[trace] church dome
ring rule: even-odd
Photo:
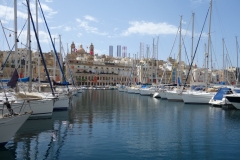
[[[77,52],[82,54],[86,52],[85,51],[82,46],[81,44],[79,48],[77,51]]]

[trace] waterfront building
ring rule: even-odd
[[[24,48],[19,48],[18,51],[18,55],[16,56],[14,51],[12,51],[7,61],[6,60],[9,54],[9,51],[0,51],[0,62],[1,66],[6,62],[2,75],[1,73],[1,77],[4,79],[8,79],[12,75],[15,68],[15,59],[17,59],[18,63],[18,70],[19,76],[20,78],[27,77],[29,72],[30,67],[28,61],[29,63],[27,52],[28,51]],[[48,71],[52,79],[59,81],[62,74],[60,71],[58,63],[54,63],[54,59],[56,62],[55,55],[52,51],[47,53],[43,53],[44,59],[48,69]],[[46,74],[45,69],[43,65],[41,57],[39,57],[39,53],[37,52],[32,52],[32,61],[31,65],[32,69],[32,74],[34,79],[46,80]],[[62,58],[60,53],[57,53],[59,58]],[[40,79],[38,76],[38,69],[40,72]],[[40,64],[37,63],[40,58]],[[55,77],[54,75],[55,72]]]
[[[177,64],[177,60],[170,57],[165,61],[152,58],[145,58],[139,59],[127,57],[115,57],[111,56],[94,54],[94,47],[92,43],[89,48],[89,53],[83,49],[82,44],[77,48],[73,42],[71,45],[71,52],[67,54],[64,64],[64,69],[67,80],[72,84],[72,76],[77,85],[100,86],[121,84],[125,85],[142,84],[169,84],[177,82],[176,70]],[[27,50],[19,48],[17,57],[14,53],[10,54],[8,61],[6,59],[9,53],[8,51],[0,51],[0,64],[2,65],[6,62],[1,78],[9,78],[13,73],[15,66],[15,59],[17,59],[19,65],[18,72],[20,77],[27,77],[28,75],[29,67]],[[198,68],[196,64],[192,66],[192,72],[189,74],[190,66],[181,61],[179,66],[180,66],[181,83],[191,84],[189,82],[204,82],[206,74],[206,68]],[[219,83],[224,82],[227,84],[236,84],[236,67],[230,67],[225,70],[209,70],[207,75],[209,83]],[[61,81],[62,77],[62,73],[61,72],[53,51],[43,54],[48,70],[50,77],[56,81]],[[32,52],[32,73],[34,79],[47,80],[47,76],[41,59],[38,52]],[[58,55],[59,59],[62,59],[61,55],[59,52]],[[40,79],[38,73],[40,70]],[[38,64],[39,58],[41,62]]]
[[[129,58],[114,58],[111,56],[102,55],[100,56],[97,54],[93,55],[89,53],[85,52],[81,45],[79,49],[80,50],[75,50],[72,48],[76,46],[72,42],[71,49],[71,53],[67,54],[66,60],[67,60],[69,64],[69,68],[66,68],[66,74],[69,80],[70,78],[70,74],[69,69],[71,70],[72,74],[74,77],[75,82],[79,85],[97,86],[110,85],[122,84],[126,85],[128,84],[132,84],[135,77],[129,78],[130,72],[131,74],[133,64],[133,60]]]

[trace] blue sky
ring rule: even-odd
[[[92,42],[95,48],[95,54],[104,55],[109,55],[109,45],[113,45],[114,51],[114,56],[116,56],[116,51],[117,45],[126,46],[128,54],[132,57],[140,52],[140,43],[144,43],[144,55],[146,58],[146,44],[152,48],[153,39],[159,37],[158,46],[158,59],[166,60],[169,55],[176,58],[178,54],[179,46],[179,38],[178,36],[174,45],[174,42],[180,22],[180,16],[182,16],[182,34],[185,46],[182,46],[182,60],[187,61],[186,55],[190,56],[191,52],[192,14],[195,13],[194,30],[194,51],[209,7],[210,0],[117,0],[73,0],[69,1],[53,0],[40,0],[42,6],[52,35],[55,39],[57,52],[59,49],[59,42],[58,35],[61,35],[61,39],[64,47],[65,52],[67,52],[67,46],[74,42],[78,48],[81,43],[85,50]],[[240,24],[238,18],[240,14],[239,8],[240,4],[240,0],[213,0],[212,21],[211,33],[212,39],[212,63],[214,68],[219,69],[223,67],[223,52],[222,38],[224,38],[225,46],[224,52],[229,54],[231,62],[233,66],[237,66],[237,61],[236,36],[240,36]],[[14,29],[13,20],[13,0],[0,0],[0,18],[5,28]],[[207,36],[208,30],[209,20],[208,18],[203,31],[204,33],[200,41],[194,62],[200,67],[203,66],[204,58],[204,47],[208,40]],[[41,14],[39,14],[40,43],[44,52],[52,50],[49,37]],[[23,26],[27,18],[26,7],[22,4],[26,1],[18,1],[18,32]],[[26,43],[26,26],[20,38],[19,47],[23,48]],[[1,50],[8,50],[7,44],[5,39],[1,38],[0,42]],[[13,34],[6,30],[10,46],[13,46]],[[34,5],[36,0],[31,0],[33,16],[35,16]],[[36,43],[34,39],[32,41],[32,49],[36,48]],[[225,59],[224,61],[230,65],[229,61]],[[1,29],[1,37],[4,36]],[[32,39],[35,35],[32,31]]]

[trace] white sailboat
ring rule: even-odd
[[[28,88],[23,89],[19,92],[15,93],[14,97],[15,96],[17,100],[26,100],[26,99],[30,100],[31,107],[33,111],[33,114],[29,117],[32,118],[48,118],[52,116],[53,108],[53,104],[55,97],[52,95],[51,95],[47,97],[45,95],[38,92],[34,92],[32,89],[32,80],[31,82],[32,76],[32,69],[33,68],[29,67],[29,71],[28,71],[30,79],[29,83],[28,84]],[[33,22],[32,17],[31,15],[29,1],[27,1],[28,11],[28,42],[29,58],[29,66],[31,66],[32,61],[31,50],[30,27],[30,20],[32,20],[32,24]],[[36,39],[38,39],[38,35],[39,34],[35,33]],[[36,30],[34,24],[33,25],[33,27],[36,32]],[[37,47],[40,48],[40,46]]]
[[[182,93],[182,98],[184,102],[185,103],[202,104],[209,104],[209,100],[216,94],[216,92],[212,92],[212,89],[208,90],[207,88],[207,91],[195,92],[190,92]],[[205,78],[205,82],[207,86],[209,80],[208,79],[208,60],[210,49],[211,35],[210,37],[211,29],[211,23],[212,5],[212,0],[210,2],[210,15],[209,22],[208,39],[208,49],[206,54],[206,60]]]
[[[178,59],[178,63],[177,78],[179,78],[179,80],[177,80],[177,88],[176,88],[173,90],[168,90],[166,93],[167,99],[170,101],[183,101],[181,93],[182,92],[180,87],[179,85],[179,81],[181,78],[180,79],[181,75],[181,66],[180,68],[181,62],[181,47],[182,43],[181,45],[182,40],[180,39],[182,39],[181,34],[182,21],[182,17],[181,15],[180,21],[179,38],[180,36],[179,43],[179,50]]]
[[[53,110],[67,110],[69,106],[69,96],[71,96],[70,93],[75,92],[72,94],[76,94],[77,93],[77,89],[73,89],[72,92],[66,93],[62,90],[61,88],[59,92],[59,90],[55,90],[55,96],[52,97],[53,98],[54,98],[53,106]],[[44,91],[44,85],[41,85],[39,82],[39,89],[42,94],[46,96],[47,95],[49,95],[49,91]],[[55,77],[55,71],[56,59],[59,60],[57,55],[55,54],[54,63],[54,79]],[[43,13],[43,12],[42,8],[39,1],[39,6],[40,6],[43,17],[47,28],[48,28],[45,17]],[[51,42],[53,43],[51,35],[49,29],[48,30]],[[60,54],[61,52],[61,39],[59,35],[60,45]],[[37,0],[36,1],[36,9],[38,5]],[[53,46],[54,48],[54,52],[56,53],[55,46]],[[61,69],[62,64],[59,64],[59,65]],[[49,100],[49,97],[45,97],[48,98]],[[35,12],[38,13],[38,11]],[[38,27],[38,22],[37,25]],[[62,58],[61,56],[60,58]],[[50,98],[51,99],[51,95]],[[36,17],[37,19],[37,16]],[[38,31],[37,32],[38,34]],[[61,74],[61,71],[60,72]],[[39,79],[40,81],[40,78]]]

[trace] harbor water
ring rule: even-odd
[[[57,160],[86,159],[180,159],[239,159],[240,155],[240,110],[225,110],[207,105],[197,105],[185,104],[182,102],[170,102],[148,96],[142,96],[138,94],[130,94],[113,90],[86,90],[72,98],[68,111],[54,112],[51,119],[33,120],[27,120],[11,140],[2,148],[0,148],[0,160],[19,159],[44,160],[53,159]]]

